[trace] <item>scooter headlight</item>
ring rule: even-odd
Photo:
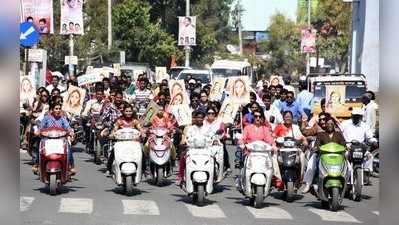
[[[326,165],[326,169],[329,173],[338,174],[336,173],[341,173],[341,168],[342,170],[341,166],[335,165],[328,165],[327,167]]]

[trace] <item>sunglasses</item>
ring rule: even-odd
[[[294,97],[292,96],[286,96],[287,99],[292,99]]]
[[[261,115],[254,115],[255,118],[261,118]]]

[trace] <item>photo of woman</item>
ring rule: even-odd
[[[35,91],[33,83],[30,77],[26,76],[22,76],[21,78],[20,76],[20,102],[26,103],[30,105],[31,106],[34,100],[36,94]]]
[[[218,120],[224,123],[233,123],[238,110],[240,105],[235,103],[231,100],[233,99],[225,99],[221,107],[220,112],[218,118]]]
[[[85,95],[85,90],[77,87],[71,86],[69,86],[67,93],[68,94],[64,96],[63,107],[64,111],[69,112],[76,115],[80,114],[81,111],[83,106],[83,103]]]
[[[172,97],[178,93],[182,93],[186,91],[185,89],[185,85],[183,80],[171,80],[169,83],[170,96]]]
[[[181,126],[190,125],[192,121],[191,115],[191,111],[188,105],[172,105],[171,108],[170,112],[173,114],[179,126]]]
[[[226,79],[227,78],[215,78],[212,83],[212,87],[210,91],[209,99],[212,101],[217,101],[221,99],[223,90],[225,85]]]
[[[171,103],[171,105],[179,105],[183,104],[183,98],[184,100],[183,95],[182,93],[178,93],[172,98]]]
[[[335,86],[326,86],[326,103],[327,101],[326,107],[326,111],[333,114],[344,111],[346,110],[345,103],[345,86],[333,85]]]
[[[238,77],[230,78],[228,84],[228,90],[229,96],[232,100],[232,101],[242,105],[246,104],[250,102],[250,91],[248,83],[248,77],[242,76]]]

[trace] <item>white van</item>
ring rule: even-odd
[[[211,69],[214,78],[215,77],[225,77],[227,78],[233,76],[249,76],[252,84],[254,82],[253,77],[253,69],[250,63],[246,61],[221,60],[217,60],[212,64]]]
[[[176,80],[185,80],[190,76],[195,79],[198,80],[200,80],[203,85],[209,84],[212,82],[212,78],[211,71],[209,70],[201,70],[188,69],[181,71],[177,77]]]

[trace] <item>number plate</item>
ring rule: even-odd
[[[46,156],[53,154],[64,154],[64,141],[61,139],[50,139],[45,141],[45,150]]]
[[[353,152],[353,158],[354,158],[358,159],[363,158],[363,153],[361,152]]]

